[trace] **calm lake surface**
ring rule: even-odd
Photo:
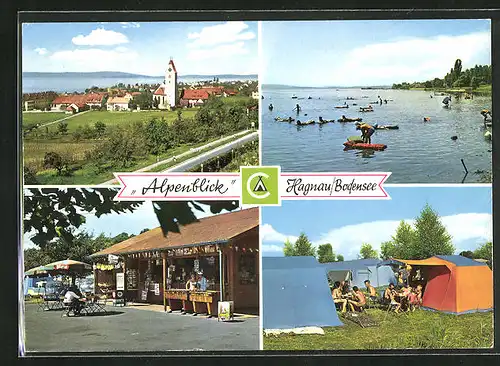
[[[475,97],[471,100],[453,98],[450,109],[442,107],[443,96],[430,97],[432,92],[393,90],[329,89],[274,88],[263,86],[262,114],[262,165],[280,165],[283,172],[345,172],[370,171],[393,172],[387,183],[461,183],[465,174],[460,158],[464,160],[469,172],[464,183],[477,183],[481,177],[475,171],[492,171],[491,142],[485,140],[483,121],[480,111],[485,108],[491,110],[491,97]],[[312,119],[317,121],[320,115],[324,119],[339,119],[343,115],[350,118],[361,117],[365,123],[398,124],[400,130],[377,130],[372,137],[372,143],[382,143],[388,146],[385,151],[351,150],[343,152],[343,144],[349,136],[360,135],[353,123],[330,123],[322,125],[299,126],[275,121],[275,117],[291,117],[304,121]],[[359,108],[377,100],[378,95],[383,99],[394,100],[382,105],[372,104],[375,112],[361,113]],[[298,102],[302,108],[299,116],[292,110]],[[334,109],[345,102],[351,106],[347,109]],[[423,116],[432,118],[430,122],[423,122]],[[274,107],[272,112],[267,108],[271,102]],[[451,136],[457,136],[458,140],[452,141]],[[357,100],[345,100],[350,96]],[[290,99],[295,94],[299,99]]]
[[[53,75],[49,76],[24,76],[22,79],[22,93],[30,93],[46,91],[53,91],[61,93],[66,92],[83,92],[88,88],[93,86],[102,87],[110,87],[119,83],[135,85],[136,83],[141,84],[152,84],[164,82],[162,78],[158,78],[148,77],[144,78],[130,77],[102,77],[76,76]],[[184,77],[180,76],[178,81],[189,83],[199,81],[210,80],[210,77],[204,78],[198,78]],[[220,76],[219,80],[223,82],[232,81],[234,79],[226,79]],[[248,77],[249,80],[257,80],[253,77]]]

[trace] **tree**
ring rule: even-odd
[[[463,251],[458,254],[461,256],[466,257],[472,259],[474,258],[474,253],[471,251]]]
[[[473,90],[474,89],[478,88],[479,84],[478,78],[475,77],[477,76],[473,76],[471,77],[470,86]]]
[[[459,59],[458,58],[455,62],[453,70],[453,72],[456,80],[457,79],[460,77],[462,69],[462,61]]]
[[[23,251],[24,266],[24,270],[26,271],[33,268],[53,262],[50,257],[43,252],[39,249],[35,248],[28,248]]]
[[[322,244],[318,246],[317,255],[318,253],[318,261],[321,263],[335,262],[336,261],[336,257],[331,244],[327,243],[328,244]]]
[[[423,259],[438,255],[450,255],[454,254],[455,249],[452,243],[452,239],[445,227],[442,223],[437,213],[426,203],[415,223],[415,242],[412,249],[412,253],[413,259]]]
[[[379,256],[378,255],[377,251],[373,249],[373,248],[370,244],[366,243],[363,243],[361,246],[360,251],[360,255],[359,255],[361,259],[369,259],[376,258]]]
[[[70,160],[68,156],[66,155],[59,154],[55,152],[47,152],[44,157],[43,164],[45,168],[53,169],[57,169],[57,175],[66,175],[70,174],[69,168]]]
[[[96,121],[98,122],[95,122],[94,127],[97,137],[100,138],[104,136],[106,129],[106,124],[100,121]]]
[[[493,247],[492,242],[488,242],[482,245],[473,252],[473,258],[476,259],[481,259],[492,260],[493,256]]]
[[[344,261],[344,259],[343,255],[339,254],[338,256],[337,254],[337,262],[339,262]]]
[[[315,256],[315,249],[312,244],[304,233],[301,233],[298,238],[292,246],[288,239],[285,241],[284,250],[284,256]]]
[[[25,190],[24,199],[24,233],[34,232],[31,241],[42,249],[52,244],[53,240],[60,237],[66,240],[73,240],[73,229],[77,229],[86,222],[85,214],[92,214],[97,217],[114,212],[119,214],[127,212],[132,212],[141,206],[144,202],[131,202],[113,201],[118,190],[113,188],[100,188],[96,189],[84,188],[68,188],[64,189],[56,188],[31,188]],[[198,221],[192,210],[205,212],[200,204],[209,206],[211,214],[218,214],[223,210],[232,211],[239,207],[239,201],[188,201],[176,202],[163,201],[154,203],[153,207],[165,237],[170,232],[180,233],[180,225],[185,225]]]
[[[171,147],[171,141],[169,131],[169,127],[167,121],[163,118],[159,120],[153,117],[146,125],[144,131],[146,146],[148,152],[154,155],[159,156]]]
[[[64,121],[62,121],[58,123],[57,128],[58,133],[62,135],[66,135],[68,131],[68,123]]]

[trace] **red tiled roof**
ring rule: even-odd
[[[206,90],[198,89],[184,89],[183,92],[182,99],[191,100],[197,100],[201,99],[202,100],[206,100],[209,98],[209,94]]]
[[[159,87],[154,93],[154,95],[164,95],[164,89],[163,87]]]
[[[96,256],[112,254],[123,254],[142,251],[155,250],[159,250],[198,244],[211,243],[229,240],[241,234],[259,226],[259,213],[258,208],[252,208],[250,209],[240,210],[204,218],[196,222],[180,227],[180,233],[169,232],[165,238],[160,227],[148,231],[93,254],[92,256]]]
[[[224,91],[226,92],[224,93],[231,95],[235,95],[239,93],[235,90],[229,89]]]
[[[175,65],[172,59],[171,61],[170,59],[169,64],[170,65],[171,65],[174,72],[177,73]]]
[[[202,90],[206,91],[211,94],[222,94],[224,91],[224,87],[220,86],[216,86],[218,87],[203,87],[198,90]]]
[[[60,96],[56,98],[52,101],[52,104],[73,104],[79,105],[77,104],[96,103],[102,103],[103,98],[107,94],[103,93],[89,93],[91,94],[73,95],[66,95]]]
[[[132,92],[131,95],[134,96],[140,95],[143,93],[139,92]]]

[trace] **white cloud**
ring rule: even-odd
[[[118,47],[117,48],[116,46],[115,51],[120,52],[127,52],[128,50],[128,48],[121,46]]]
[[[130,67],[131,63],[138,59],[138,54],[133,51],[129,51],[125,49],[116,50],[105,50],[93,48],[91,49],[83,49],[69,50],[54,52],[50,57],[51,65],[54,69],[69,72],[73,71],[75,72],[108,71],[127,71],[131,72]]]
[[[462,60],[463,69],[475,66],[475,64],[491,63],[491,32],[479,32],[456,36],[441,36],[426,38],[408,38],[390,42],[375,43],[353,49],[342,55],[342,62],[338,62],[338,50],[321,61],[318,70],[325,70],[324,61],[333,58],[328,74],[317,74],[308,82],[320,85],[337,85],[341,86],[364,85],[388,85],[401,82],[425,81],[437,77],[442,78],[450,69],[458,58]]]
[[[244,46],[244,42],[236,42],[238,43],[220,45],[213,48],[201,49],[195,49],[191,50],[188,54],[188,60],[200,60],[216,58],[228,58],[235,55],[239,55],[248,54],[249,50]]]
[[[136,22],[120,22],[121,26],[126,29],[127,28],[140,28],[140,24]]]
[[[248,27],[248,25],[241,21],[235,21],[217,25],[204,27],[200,32],[190,33],[188,35],[188,39],[194,40],[190,43],[188,43],[188,47],[194,47],[192,48],[207,46],[212,46],[220,44],[229,43],[254,39],[256,37],[255,33],[250,31],[244,32]]]
[[[333,250],[337,253],[342,254],[347,259],[355,259],[363,242],[371,244],[374,249],[379,250],[382,242],[389,240],[396,230],[400,222],[397,220],[383,220],[379,221],[367,222],[361,224],[347,225],[340,228],[333,229],[321,235],[318,240],[313,241],[313,245],[317,246],[321,244],[328,243],[332,244]],[[479,213],[466,213],[441,217],[442,223],[447,229],[458,252],[465,249],[462,245],[467,241],[473,240],[480,241],[491,241],[493,227],[491,214]],[[267,232],[270,233],[262,238],[263,242],[283,242],[287,235],[277,232],[268,224],[264,224],[261,228],[261,232]],[[409,219],[405,219],[406,222],[413,225],[415,220]],[[266,250],[263,244],[263,251]]]
[[[33,50],[40,55],[46,55],[48,52],[49,51],[45,48],[37,48]]]
[[[262,241],[276,242],[280,242],[283,243],[288,239],[292,242],[296,241],[298,237],[292,235],[288,235],[277,232],[270,224],[263,224],[260,228],[260,234]]]
[[[92,46],[101,45],[107,46],[112,45],[127,43],[129,42],[128,38],[124,34],[110,30],[106,30],[102,28],[97,28],[99,29],[92,30],[91,33],[86,36],[82,35],[79,35],[73,38],[72,39],[73,44],[78,45]]]
[[[261,251],[264,253],[283,253],[283,246],[281,246],[270,244],[262,244]]]

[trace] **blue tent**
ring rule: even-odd
[[[377,287],[390,285],[388,283],[397,283],[396,277],[390,266],[386,265],[379,265],[382,261],[375,259],[363,259],[359,260],[325,263],[321,265],[326,269],[329,277],[332,281],[339,280],[338,272],[342,278],[344,275],[345,271],[349,271],[351,275],[351,286],[364,287],[364,281],[369,280],[372,286]]]
[[[314,257],[263,257],[262,261],[263,307],[263,329],[286,329],[310,326],[339,326],[343,325],[339,320],[326,277],[324,267],[320,265]]]

